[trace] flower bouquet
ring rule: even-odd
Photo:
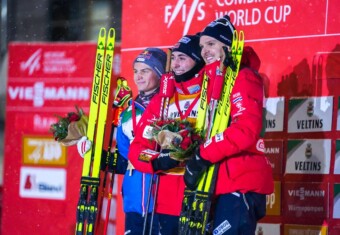
[[[68,146],[75,145],[81,137],[86,135],[87,128],[88,122],[88,117],[84,114],[83,110],[76,107],[76,112],[70,112],[64,117],[63,117],[56,115],[58,118],[58,122],[53,124],[50,126],[50,130],[53,134],[55,140],[59,142],[65,146]]]
[[[170,153],[170,157],[174,159],[179,161],[183,161],[191,158],[194,152],[196,147],[203,141],[203,136],[189,121],[173,120],[160,120],[154,122],[151,126],[153,127],[152,134],[154,140],[160,145],[162,149],[168,149],[172,150]]]

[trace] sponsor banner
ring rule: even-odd
[[[333,203],[333,218],[338,219],[340,219],[340,184],[334,184],[334,188]]]
[[[285,172],[292,174],[329,174],[330,167],[331,145],[331,139],[305,139],[303,140],[288,140],[287,147],[287,155],[286,168]]]
[[[58,44],[40,43],[33,43],[29,45],[22,43],[11,43],[9,46],[9,54],[14,56],[9,56],[9,77],[6,97],[7,105],[6,112],[36,113],[40,115],[46,115],[46,112],[55,113],[59,111],[64,113],[70,111],[70,108],[74,109],[75,104],[81,107],[85,107],[87,112],[87,107],[89,106],[92,83],[92,77],[94,65],[96,46],[92,43],[62,43]],[[49,117],[54,117],[50,113]],[[17,119],[22,118],[18,115]]]
[[[21,167],[20,172],[19,195],[24,198],[54,199],[63,200],[66,198],[66,170],[61,168],[41,168],[25,167]]]
[[[39,109],[41,110],[33,113],[31,112],[16,112],[18,115],[13,115],[14,118],[13,123],[15,129],[19,129],[26,134],[29,133],[34,133],[34,135],[39,134],[46,135],[46,134],[50,128],[51,124],[59,122],[58,121],[58,117],[57,115],[61,116],[65,116],[65,111],[57,112],[58,108],[57,107],[55,112],[54,113],[52,109]],[[75,107],[69,107],[64,109],[75,111]],[[51,133],[49,133],[50,138],[51,137]],[[14,114],[15,112],[10,112]]]
[[[84,106],[90,102],[90,98],[92,82],[91,78],[87,77],[84,81],[80,82],[78,81],[69,82],[62,80],[55,80],[51,82],[47,81],[31,81],[33,80],[25,81],[24,79],[20,81],[14,81],[10,80],[8,83],[7,94],[7,103],[8,111],[18,111],[16,110],[25,111],[30,110],[34,108],[38,110],[41,108],[49,108],[57,106],[68,106],[69,102],[76,103],[80,103],[84,104]]]
[[[268,158],[271,164],[273,170],[273,174],[276,175],[281,175],[282,171],[282,167],[283,151],[283,140],[267,140],[266,138],[265,143],[265,154]]]
[[[277,224],[261,223],[257,223],[257,225],[255,235],[268,235],[266,234],[273,235],[279,235],[281,234],[280,230],[281,224]]]
[[[328,96],[322,97],[296,98],[292,98],[289,100],[288,117],[288,133],[314,132],[331,131],[332,125],[333,98],[333,97]]]
[[[131,68],[134,59],[145,47],[159,47],[165,50],[171,47],[185,34],[195,34],[203,29],[213,20],[228,13],[237,30],[243,30],[245,34],[246,45],[253,47],[261,59],[260,75],[264,78],[268,92],[266,97],[287,96],[310,96],[315,94],[315,72],[314,65],[318,66],[318,62],[314,62],[314,56],[320,52],[329,52],[337,50],[338,46],[340,29],[337,25],[339,8],[337,0],[321,1],[314,0],[310,1],[277,0],[259,1],[247,0],[243,1],[225,0],[186,0],[181,1],[177,0],[162,1],[152,0],[148,1],[132,0],[127,4],[123,4],[122,26],[122,57],[122,75],[130,80],[133,85],[133,72]],[[147,14],[140,10],[145,4],[152,5]],[[325,71],[318,73],[323,76],[336,67],[336,65]],[[319,95],[329,95],[328,90],[324,90]],[[136,86],[132,85],[133,92],[137,94]],[[275,53],[270,49],[275,47]],[[138,41],[134,36],[138,34]],[[294,45],[294,47],[287,47],[287,45]],[[334,83],[336,89],[338,83]],[[325,58],[323,62],[329,61]]]
[[[9,54],[14,55],[9,58],[9,78],[7,88],[7,111],[24,112],[33,108],[39,113],[42,107],[44,111],[49,110],[67,112],[64,107],[70,107],[70,103],[85,107],[89,106],[92,86],[92,78],[95,59],[95,54],[96,46],[92,43],[63,43],[57,44],[39,43],[27,45],[23,43],[11,43],[9,47]],[[121,61],[120,46],[116,46],[113,62],[113,77],[117,77],[120,73],[120,65]]]
[[[333,218],[336,219],[340,219],[340,184],[334,184],[334,188],[333,203]]]
[[[129,27],[122,27],[123,39],[123,47],[141,47],[145,46],[144,42],[150,41],[146,46],[153,45],[172,45],[174,38],[178,40],[183,34],[200,32],[209,23],[213,20],[228,14],[235,27],[246,31],[249,39],[272,38],[278,37],[278,32],[283,36],[295,36],[319,34],[324,31],[325,26],[325,22],[322,16],[315,16],[314,12],[323,9],[327,9],[327,1],[315,1],[312,5],[307,1],[281,0],[257,1],[241,1],[219,0],[212,1],[202,0],[195,0],[183,1],[173,0],[160,2],[156,0],[151,0],[146,2],[153,7],[146,16],[143,11],[137,10],[145,7],[145,1],[132,0],[127,4],[123,4],[123,12],[127,12],[131,14],[123,14],[123,25],[129,25]],[[139,35],[139,40],[135,40],[135,35]],[[146,32],[150,32],[152,29],[152,37]],[[304,27],[296,27],[296,25],[304,25]],[[301,14],[301,9],[304,9],[304,14]],[[130,32],[133,27],[133,33]],[[130,6],[134,6],[133,10]]]
[[[285,202],[282,207],[284,216],[288,218],[293,220],[298,219],[302,220],[307,218],[322,219],[328,218],[328,207],[329,184],[320,182],[286,182],[284,186],[283,197],[285,198]]]
[[[272,98],[267,98],[266,101],[266,132],[278,132],[283,131],[284,115],[284,101],[285,101],[284,97],[276,97]]]
[[[340,97],[338,97],[338,102],[337,117],[337,121],[336,130],[339,131],[340,129]]]
[[[54,80],[57,78],[62,77],[64,81],[76,81],[81,82],[83,78],[89,76],[89,69],[93,70],[95,58],[96,47],[95,43],[70,42],[66,43],[28,43],[19,43],[13,42],[9,44],[9,53],[13,56],[9,57],[10,66],[9,67],[9,76],[16,80],[28,80],[40,77],[49,80]],[[118,76],[120,73],[120,65],[121,61],[120,52],[120,45],[116,43],[113,64],[113,75]]]
[[[36,136],[23,136],[23,164],[25,165],[29,164],[36,165],[44,165],[65,166],[66,164],[66,148],[56,141],[49,136],[40,137]]]
[[[326,226],[307,225],[305,225],[287,224],[285,224],[284,227],[284,235],[324,235],[328,235],[328,227]]]
[[[334,169],[334,174],[340,174],[340,140],[338,140],[340,139],[336,140],[335,149],[335,154]]]
[[[266,195],[266,215],[280,215],[281,213],[281,182],[277,181],[275,181],[274,184],[274,191],[272,194],[268,195]]]
[[[91,90],[94,67],[96,47],[96,43],[9,43],[9,57],[8,78],[6,98],[6,119],[4,159],[4,175],[11,175],[4,178],[3,204],[8,205],[2,208],[2,227],[6,234],[33,234],[55,234],[56,232],[66,234],[74,234],[74,230],[76,206],[78,201],[83,160],[79,155],[75,146],[65,147],[54,140],[50,130],[50,125],[57,122],[59,116],[64,117],[67,113],[76,111],[75,106],[82,108],[86,115],[89,111]],[[113,79],[120,75],[116,71],[120,72],[120,46],[116,45],[113,69]],[[39,213],[31,213],[29,217],[17,211],[39,211]],[[123,213],[121,208],[113,211],[118,213],[117,219]],[[14,217],[20,226],[12,226]],[[50,226],[51,215],[53,215],[53,226]],[[40,221],[38,225],[32,229],[36,221]],[[112,219],[109,223],[116,223]]]

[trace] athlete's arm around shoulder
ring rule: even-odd
[[[135,131],[135,137],[130,146],[128,158],[132,164],[137,170],[148,173],[153,173],[153,169],[151,164],[151,160],[159,155],[156,150],[155,152],[156,144],[152,137],[152,132],[151,134],[152,129],[151,124],[155,121],[159,119],[160,108],[161,100],[162,100],[159,95],[155,95],[152,99],[147,107],[144,112],[141,118]]]
[[[200,151],[203,158],[212,162],[217,162],[221,160],[247,151],[255,145],[260,137],[262,126],[263,91],[263,84],[261,79],[253,70],[247,68],[240,70],[240,71],[230,96],[231,110],[230,116],[231,120],[230,125],[225,130],[209,140],[205,144],[200,146]]]

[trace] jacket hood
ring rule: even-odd
[[[254,70],[258,72],[261,64],[261,62],[257,54],[252,47],[248,46],[245,46],[243,50],[243,52],[241,62],[241,66],[245,66],[249,67]]]

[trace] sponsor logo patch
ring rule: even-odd
[[[243,100],[242,96],[238,96],[240,97],[236,97],[232,102],[234,103],[241,102]]]
[[[147,162],[147,164],[150,160],[151,159],[154,157],[155,157],[159,155],[159,152],[148,149],[144,150],[140,153],[140,154],[138,158],[138,160],[145,162]]]
[[[150,126],[146,126],[143,131],[143,138],[148,139],[152,139],[152,133],[153,127]]]
[[[205,147],[209,146],[212,142],[212,139],[208,139],[204,144],[204,148]]]
[[[220,235],[224,233],[231,228],[231,227],[230,223],[226,220],[222,222],[218,227],[214,229],[213,234],[216,235]]]
[[[218,142],[225,140],[224,139],[223,133],[219,133],[215,135],[215,141]]]
[[[265,152],[265,147],[264,140],[263,139],[259,139],[257,142],[256,147],[257,150],[261,152]]]

